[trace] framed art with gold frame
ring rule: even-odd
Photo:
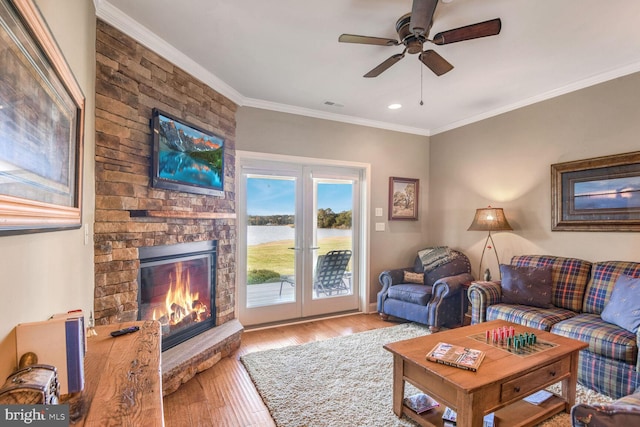
[[[82,165],[85,98],[40,12],[32,0],[0,0],[0,48],[3,52],[0,84],[0,234],[13,234],[77,228],[81,226]]]

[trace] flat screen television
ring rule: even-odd
[[[214,133],[203,130],[194,125],[178,119],[157,109],[153,109],[151,124],[153,139],[152,187],[200,194],[218,196],[224,196],[224,139]]]

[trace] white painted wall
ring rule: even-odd
[[[248,107],[240,107],[237,114],[236,143],[237,150],[367,163],[371,165],[371,204],[368,214],[370,218],[370,302],[374,303],[377,292],[381,289],[377,277],[383,270],[411,265],[417,251],[425,246],[427,231],[429,142],[428,137],[408,134],[264,110]],[[388,221],[388,186],[390,176],[420,179],[419,221]],[[375,232],[375,222],[385,222],[386,232]],[[383,217],[374,217],[376,207],[383,208]]]
[[[475,209],[488,206],[502,207],[514,231],[495,233],[494,238],[500,261],[507,263],[514,254],[548,254],[581,258],[592,261],[603,260],[621,260],[640,261],[640,234],[629,232],[551,232],[551,164],[640,150],[640,74],[634,74],[543,102],[431,137],[430,165],[429,242],[444,242],[463,251],[470,256],[476,275],[486,232],[466,231],[472,220]],[[488,252],[484,258],[489,260],[493,276],[498,277],[494,252]]]
[[[93,286],[94,280],[93,257],[93,242],[84,245],[84,230],[76,230],[0,237],[0,361],[0,378],[6,378],[16,365],[14,326],[18,323],[43,320],[55,313],[81,308],[88,312],[93,308]],[[84,157],[83,224],[89,224],[89,233],[93,235],[95,195],[94,140],[95,12],[92,1],[82,0],[36,0],[38,5],[86,97],[86,109]]]

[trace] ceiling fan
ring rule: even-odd
[[[396,28],[400,41],[394,39],[348,34],[340,35],[339,42],[377,45],[384,46],[393,46],[404,45],[405,47],[402,53],[393,55],[363,76],[367,78],[376,77],[402,59],[406,53],[413,54],[419,54],[420,61],[438,76],[445,74],[455,67],[433,50],[423,50],[423,43],[428,42],[438,45],[442,45],[499,34],[501,29],[501,20],[498,18],[442,32],[435,35],[432,39],[428,38],[438,0],[414,0],[411,13],[406,14],[399,18],[396,24]]]

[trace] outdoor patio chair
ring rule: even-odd
[[[324,255],[318,255],[313,286],[314,290],[318,296],[322,293],[330,297],[334,292],[338,294],[343,291],[348,292],[350,288],[348,282],[348,278],[349,274],[346,270],[352,254],[351,250],[333,250]],[[295,286],[295,281],[293,276],[281,276],[280,295],[282,294],[282,288],[285,283]]]

